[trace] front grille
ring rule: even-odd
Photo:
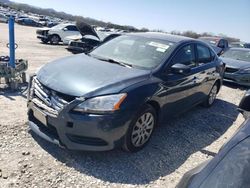
[[[236,68],[226,67],[225,72],[228,73],[234,73],[238,71],[239,69]]]
[[[44,110],[49,113],[57,116],[58,114],[63,108],[66,105],[74,99],[74,97],[65,95],[66,94],[61,94],[46,87],[41,84],[36,77],[34,77],[32,82],[31,91],[30,90],[32,102],[38,107],[43,110]]]
[[[48,31],[46,30],[37,30],[36,33],[37,35],[41,35],[46,36],[48,35]]]
[[[70,46],[77,47],[84,47],[84,43],[75,41],[72,41],[70,44]]]

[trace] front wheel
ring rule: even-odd
[[[214,85],[211,90],[205,102],[204,101],[204,106],[207,107],[211,107],[214,103],[215,102],[218,91],[218,89],[219,89],[217,84],[214,84]]]
[[[50,39],[50,43],[55,45],[59,44],[60,40],[60,37],[57,35],[52,35]]]
[[[145,147],[148,142],[150,139],[156,125],[156,118],[157,118],[155,110],[149,105],[146,105],[136,116],[132,122],[125,137],[125,140],[123,148],[127,151],[131,152],[135,152],[140,150],[144,147]]]

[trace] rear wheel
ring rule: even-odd
[[[127,151],[131,152],[135,152],[141,150],[149,141],[156,125],[156,113],[154,109],[149,105],[144,106],[140,112],[139,112],[130,125],[129,129],[125,137],[125,140],[123,148]]]
[[[52,35],[50,39],[50,43],[55,45],[59,44],[60,40],[60,37],[57,35]]]
[[[211,107],[214,103],[215,102],[218,91],[218,89],[219,89],[217,84],[215,83],[210,92],[205,102],[204,101],[204,106],[207,107]]]

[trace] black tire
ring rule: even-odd
[[[209,108],[207,107],[211,107],[214,103],[216,99],[216,98],[219,88],[217,83],[215,83],[211,89],[209,95],[208,95],[206,100],[203,104],[203,106]]]
[[[50,38],[50,43],[54,45],[60,44],[59,43],[61,40],[59,36],[57,35],[52,35]]]
[[[132,121],[126,134],[125,137],[123,148],[125,151],[132,152],[136,152],[140,150],[146,146],[149,141],[156,126],[157,120],[157,116],[155,111],[153,107],[149,105],[145,105],[139,112]],[[138,128],[139,123],[143,127],[139,128]],[[143,119],[144,117],[144,122],[142,122],[142,117]],[[146,120],[145,118],[149,117]],[[149,119],[152,118],[154,119]],[[147,123],[148,120],[148,125]],[[152,125],[151,123],[152,120]]]

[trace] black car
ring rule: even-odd
[[[243,98],[239,106],[239,110],[240,110],[246,119],[246,120],[237,131],[229,141],[222,147],[217,155],[210,161],[204,163],[190,171],[185,174],[180,182],[176,188],[238,188],[249,188],[250,182],[249,176],[250,172],[250,89]]]
[[[226,51],[229,47],[229,45],[228,40],[227,40],[223,38],[217,37],[199,37],[199,41],[200,40],[207,43],[207,44],[211,45],[211,46],[215,51],[218,55],[220,55],[224,53],[224,51]]]
[[[17,19],[16,22],[21,25],[30,26],[37,27],[41,27],[44,26],[40,23],[32,19],[28,18],[20,18],[22,19]]]
[[[83,39],[78,40],[74,40],[70,41],[68,45],[67,50],[75,54],[80,53],[87,53],[94,49],[96,47],[116,37],[122,35],[118,33],[112,33],[96,32],[98,36],[98,39],[96,36],[90,35],[86,35],[81,38]]]
[[[158,122],[165,118],[177,115],[198,104],[202,103],[208,107],[213,104],[222,84],[222,77],[224,69],[224,65],[209,45],[190,38],[157,33],[139,33],[135,34],[124,34],[101,45],[88,54],[80,54],[64,58],[48,64],[41,68],[37,75],[31,77],[28,98],[28,118],[31,129],[46,140],[70,149],[81,150],[102,151],[122,147],[128,151],[137,151],[143,148],[148,142]]]
[[[225,81],[230,82],[236,83],[245,86],[250,86],[250,49],[244,48],[231,48],[228,50],[222,55],[221,56],[222,61],[226,64],[226,68],[224,78]]]

